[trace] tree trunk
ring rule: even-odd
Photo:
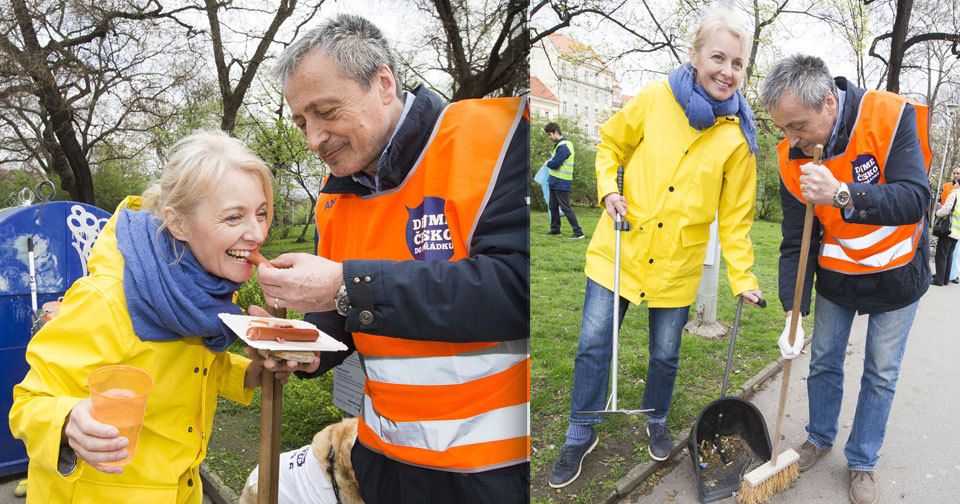
[[[38,99],[41,107],[48,116],[48,124],[52,135],[45,135],[45,141],[55,141],[69,168],[69,175],[65,168],[60,171],[62,188],[66,190],[74,200],[90,204],[95,204],[92,180],[89,164],[84,154],[73,125],[73,110],[63,97],[58,85],[48,66],[24,0],[13,0],[14,13],[23,39],[24,47],[21,64],[27,71],[36,86],[34,94]],[[59,163],[55,162],[52,166],[57,170]]]
[[[306,232],[314,218],[315,214],[314,212],[308,212],[305,222],[299,237],[297,238],[296,243],[304,243],[305,239]],[[310,196],[311,204],[311,208],[316,209],[316,200]]]
[[[913,0],[897,0],[897,10],[891,40],[891,49],[888,70],[888,74],[886,90],[895,93],[899,93],[899,75],[901,71],[905,50],[905,43],[909,27],[908,25],[913,4]]]

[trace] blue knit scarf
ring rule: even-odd
[[[710,97],[702,87],[696,82],[693,69],[690,63],[686,63],[674,69],[669,75],[668,80],[672,91],[678,103],[684,110],[690,125],[697,130],[702,130],[714,124],[718,116],[738,115],[741,130],[748,143],[751,152],[756,154],[758,150],[757,141],[757,132],[754,122],[754,114],[742,94],[737,90],[734,95],[723,102]]]
[[[157,233],[161,221],[148,212],[123,209],[118,217],[116,228],[117,246],[125,260],[123,280],[128,310],[135,333],[143,341],[170,341],[192,336],[200,337],[209,349],[220,352],[226,349],[235,338],[218,317],[218,313],[242,314],[242,310],[231,301],[232,295],[242,284],[213,275],[202,268],[186,244],[178,242],[178,249],[185,251],[178,262],[173,253],[174,239],[167,230]]]

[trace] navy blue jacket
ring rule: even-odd
[[[930,196],[926,167],[920,145],[914,108],[907,104],[900,121],[884,170],[885,184],[848,183],[855,210],[849,218],[842,212],[845,222],[875,225],[901,225],[915,223],[926,218],[926,209]],[[930,283],[928,226],[924,225],[913,261],[896,269],[865,275],[848,275],[816,267],[822,233],[820,222],[815,218],[801,307],[804,316],[810,312],[810,289],[815,275],[817,294],[839,305],[854,309],[863,314],[888,312],[912,304],[926,292]],[[780,193],[783,211],[781,253],[779,267],[779,295],[785,311],[792,309],[802,235],[805,205],[788,191],[781,180]],[[841,123],[835,143],[829,152],[824,152],[824,159],[838,155],[846,150],[865,90],[854,86],[841,76],[835,79],[838,88],[847,92],[839,119]],[[789,159],[807,158],[799,149],[790,149]]]
[[[570,152],[566,145],[558,145],[555,154],[551,159],[546,162],[547,167],[554,170],[559,169],[570,155]],[[548,185],[551,190],[570,191],[572,187],[572,180],[566,180],[555,177],[551,175],[548,180]],[[567,138],[562,137],[555,143],[558,144]]]
[[[374,314],[374,324],[362,326],[365,333],[419,340],[457,342],[486,342],[529,338],[529,216],[526,201],[529,166],[529,122],[522,119],[511,139],[489,201],[479,218],[472,238],[470,258],[456,261],[347,260],[343,262],[343,278],[371,276],[370,288],[360,288],[346,281],[349,297],[354,308],[346,319],[335,311],[308,314],[305,318],[348,346],[351,352],[323,352],[316,376],[338,365],[355,349],[351,333],[361,329],[357,313],[366,309]],[[422,86],[412,91],[417,97],[377,168],[381,192],[398,186],[413,167],[427,143],[444,105],[438,95]],[[374,191],[348,177],[330,177],[322,189],[322,193],[368,195]]]

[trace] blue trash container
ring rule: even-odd
[[[0,210],[0,409],[3,413],[3,426],[0,430],[0,476],[23,472],[28,467],[24,443],[12,437],[7,419],[13,402],[12,389],[26,374],[25,348],[31,337],[32,314],[27,241],[30,236],[33,242],[38,306],[63,296],[74,281],[87,274],[87,258],[95,240],[110,214],[98,208],[81,203],[60,201]]]

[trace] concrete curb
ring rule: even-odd
[[[224,483],[217,474],[210,469],[206,462],[200,464],[200,472],[203,485],[203,493],[215,504],[237,504],[239,501],[239,495]]]
[[[612,504],[625,497],[641,483],[664,465],[674,462],[675,457],[685,449],[689,438],[692,426],[690,426],[677,437],[668,459],[664,461],[652,461],[637,465],[633,468],[623,477],[617,481],[615,489],[606,498],[603,504]],[[745,400],[749,400],[766,381],[781,371],[785,359],[781,358],[766,366],[758,373],[746,381],[736,394],[728,395]],[[810,339],[805,343],[804,350],[809,349]]]

